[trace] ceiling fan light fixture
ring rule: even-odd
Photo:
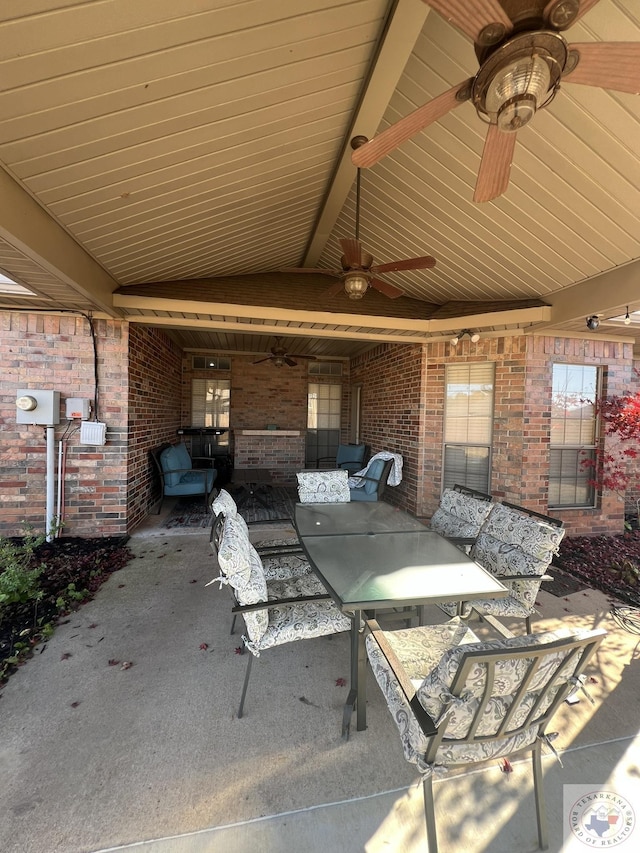
[[[529,31],[520,33],[498,47],[483,62],[472,84],[472,99],[480,117],[505,132],[516,132],[530,121],[538,110],[551,102],[558,88],[568,55],[567,43],[559,33],[544,31]]]
[[[537,53],[530,56],[522,56],[510,62],[497,72],[489,84],[486,95],[486,109],[490,116],[495,115],[497,124],[500,130],[514,133],[530,121],[538,108],[546,102],[551,84],[551,75],[548,63]]]
[[[362,298],[367,290],[369,285],[368,277],[358,272],[353,273],[349,273],[344,279],[344,289],[349,298],[354,300],[358,300]]]

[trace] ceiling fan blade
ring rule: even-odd
[[[401,144],[469,99],[471,92],[472,77],[431,100],[391,126],[368,142],[354,150],[352,154],[352,163],[360,168],[370,167],[394,150]]]
[[[573,43],[569,45],[570,49],[578,51],[580,59],[575,69],[562,78],[568,82],[635,94],[640,93],[640,42],[610,42],[606,43]]]
[[[346,264],[350,267],[360,267],[362,264],[362,249],[359,240],[352,238],[341,238],[339,241],[342,249]]]
[[[342,280],[336,282],[327,289],[323,294],[325,296],[331,296],[329,297],[335,296],[343,290],[344,284]]]
[[[258,364],[269,360],[273,358],[271,355],[253,362],[251,363],[254,364]]]
[[[394,299],[404,295],[404,291],[394,285],[377,278],[371,278],[369,281],[369,285],[391,299]]]
[[[292,366],[297,366],[297,362],[295,361],[291,358],[285,355],[284,359],[285,363],[289,366],[294,367]]]
[[[342,270],[333,270],[322,268],[281,268],[275,271],[282,273],[304,273],[321,274],[335,277],[342,274]]]
[[[498,130],[497,125],[490,124],[486,137],[474,195],[474,202],[483,202],[492,200],[503,194],[509,185],[510,172],[517,134],[513,132],[505,132]]]
[[[502,24],[504,29],[497,41],[502,40],[513,28],[512,22],[503,9],[498,0],[422,0],[429,6],[442,15],[445,19],[459,28],[476,42],[481,33],[489,24]]]
[[[316,360],[316,356],[310,355],[299,354],[295,353],[292,357],[298,360]]]
[[[402,260],[374,266],[370,268],[370,272],[375,273],[380,273],[407,270],[429,269],[435,266],[436,260],[431,256],[423,256],[410,259]]]

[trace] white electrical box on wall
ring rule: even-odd
[[[83,445],[104,445],[106,442],[106,424],[101,422],[91,421],[81,421],[80,442]]]
[[[52,426],[60,423],[60,392],[49,390],[18,389],[16,400],[16,424],[25,424]]]
[[[73,419],[78,418],[84,420],[88,420],[90,413],[90,402],[88,399],[78,398],[67,398],[65,401],[67,419]]]

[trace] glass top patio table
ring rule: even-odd
[[[300,504],[296,506],[295,520],[302,546],[312,565],[343,611],[368,610],[453,601],[469,601],[475,598],[502,597],[507,593],[503,584],[452,543],[407,514],[381,503],[369,504],[327,504],[321,510],[317,504]],[[319,517],[321,522],[315,527],[310,522]],[[390,512],[379,511],[385,505]]]
[[[295,522],[299,536],[307,536],[389,532],[406,530],[426,530],[425,525],[409,514],[384,502],[318,503],[300,504],[296,505]]]
[[[381,501],[325,504],[296,504],[294,521],[301,545],[314,571],[323,582],[339,607],[352,617],[351,644],[351,685],[343,717],[343,736],[348,737],[351,715],[357,708],[357,730],[366,729],[366,672],[363,633],[360,629],[361,612],[453,601],[463,602],[479,598],[507,596],[507,590],[500,581],[453,544],[408,514]]]

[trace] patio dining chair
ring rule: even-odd
[[[546,571],[559,547],[565,532],[562,521],[509,503],[494,503],[470,551],[470,557],[499,579],[509,590],[508,597],[500,599],[478,599],[465,605],[465,614],[475,611],[479,616],[512,617],[525,619],[526,633],[531,633],[531,616],[536,613],[535,604],[541,582],[550,578]],[[453,616],[458,610],[458,603],[440,604],[442,610]]]
[[[431,529],[452,541],[462,549],[468,552],[477,537],[482,525],[491,511],[492,505],[492,496],[461,485],[456,484],[451,488],[445,489],[442,494],[439,505],[432,517],[429,524]]]
[[[583,682],[582,674],[607,632],[600,630],[586,631],[563,629],[553,632],[481,642],[463,621],[456,618],[445,624],[420,627],[397,631],[382,631],[376,621],[367,622],[366,649],[371,668],[399,731],[406,760],[416,766],[422,776],[426,827],[429,853],[437,853],[438,847],[432,782],[434,775],[445,774],[448,768],[471,765],[491,759],[504,759],[519,753],[530,752],[532,761],[539,848],[548,848],[548,835],[542,771],[542,745],[549,742],[548,726],[558,708]]]
[[[237,603],[233,610],[234,614],[242,614],[247,632],[242,638],[245,647],[250,651],[237,718],[242,718],[253,659],[268,649],[290,642],[333,635],[351,629],[351,619],[340,612],[317,577],[310,575],[267,581],[260,557],[248,541],[237,519],[226,519],[218,553],[220,567]]]

